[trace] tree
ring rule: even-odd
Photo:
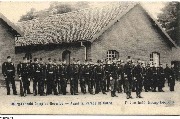
[[[45,10],[37,11],[33,8],[28,12],[27,13],[26,15],[21,16],[20,20],[19,21],[19,22],[24,21],[31,20],[37,18],[43,19],[43,18],[48,16],[50,15],[57,14],[61,14],[69,12],[78,10],[86,8],[90,7],[89,6],[89,2],[85,2],[81,1],[79,2],[52,2],[51,1],[50,6],[49,8]]]
[[[29,12],[28,11],[26,15],[22,15],[19,21],[19,22],[24,21],[31,20],[37,17],[35,13],[36,13],[36,9],[32,8],[31,9]]]
[[[180,31],[179,26],[180,25],[179,22],[180,18],[179,20],[179,11],[180,13],[179,5],[180,7],[179,2],[170,2],[162,9],[162,13],[161,13],[156,17],[158,17],[158,21],[169,35],[176,43],[180,45],[179,42],[180,37],[179,36]]]

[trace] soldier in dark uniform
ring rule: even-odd
[[[22,81],[23,87],[24,88],[23,91],[23,95],[26,96],[28,92],[29,94],[30,91],[28,82],[29,84],[30,81],[30,72],[29,74],[30,68],[28,61],[27,63],[27,58],[25,57],[23,57],[23,62],[17,65],[17,73],[19,77]]]
[[[118,64],[117,69],[117,76],[118,74],[117,79],[118,77],[117,81],[118,85],[117,86],[118,88],[117,89],[118,93],[122,93],[123,89],[122,91],[123,81],[123,65],[122,64]]]
[[[132,67],[131,60],[127,60],[127,62],[124,66],[124,78],[125,92],[127,96],[127,99],[132,98],[131,94],[132,88]]]
[[[102,93],[105,94],[106,94],[105,92],[106,90],[106,89],[105,85],[106,87],[105,82],[106,84],[104,77],[104,71],[103,66],[100,62],[100,60],[97,61],[98,64],[97,65],[94,69],[95,77],[95,94],[98,94],[102,89]]]
[[[46,70],[45,65],[41,57],[40,60],[39,65],[40,63],[41,76],[39,77],[41,77],[38,83],[38,94],[40,94],[40,96],[44,96],[45,94],[44,90],[46,75]]]
[[[74,63],[69,65],[68,76],[69,74],[70,80],[70,89],[71,95],[77,95],[75,91],[75,79],[77,74],[74,72],[76,72],[76,68],[75,64],[76,66],[75,61]]]
[[[80,82],[81,92],[84,94],[86,94],[86,88],[85,75],[85,65],[83,65],[85,64],[81,65],[80,70]]]
[[[138,64],[134,67],[133,72],[133,77],[135,82],[136,90],[136,98],[143,98],[141,97],[142,87],[142,68],[140,60],[137,61]]]
[[[158,75],[157,74],[157,66],[156,68],[154,64],[151,65],[153,65],[152,70],[153,74],[152,87],[152,92],[156,92],[157,84]]]
[[[75,94],[79,93],[78,92],[78,88],[79,78],[79,69],[80,65],[79,64],[78,65],[76,61],[74,64],[75,71],[74,74],[74,79],[75,83],[74,81]]]
[[[170,91],[174,91],[175,81],[175,69],[173,64],[172,63],[170,72],[169,83]]]
[[[110,77],[111,91],[111,97],[119,97],[115,94],[117,90],[117,69],[115,63],[113,63],[112,65],[111,63],[110,72]]]
[[[105,65],[104,66],[105,75],[104,73],[105,77],[106,83],[106,92],[109,92],[110,88],[109,90],[110,84],[110,72],[111,66],[110,61],[107,61]]]
[[[150,66],[150,64],[148,64],[146,68],[146,79],[144,81],[144,86],[145,92],[147,92],[151,90],[152,82],[152,78],[153,74],[152,69]]]
[[[56,83],[54,82],[56,82],[55,73],[55,67],[51,59],[52,58],[48,58],[48,62],[49,61],[47,65],[46,73],[47,85],[47,95],[52,94],[52,90],[54,93],[54,95],[58,95],[56,87]]]
[[[7,58],[7,62],[4,62],[2,65],[2,73],[5,79],[7,91],[7,95],[10,95],[10,85],[9,87],[10,83],[12,84],[13,94],[16,95],[17,95],[17,93],[15,83],[15,79],[14,81],[15,75],[15,67],[13,63],[11,62],[11,58],[9,55]]]
[[[62,62],[62,64],[60,68],[60,86],[61,84],[60,88],[61,86],[61,91],[63,95],[66,95],[67,81],[67,67],[66,62]]]
[[[166,81],[167,79],[168,86],[171,86],[169,84],[170,80],[170,76],[171,68],[167,65],[169,64],[166,64],[166,68],[164,70]]]
[[[34,63],[32,65],[33,74],[32,72],[33,76],[33,92],[34,96],[36,96],[38,92],[36,92],[41,89],[39,89],[37,90],[37,85],[39,88],[38,84],[39,86],[39,81],[41,80],[42,72],[40,65],[37,58],[34,58]]]
[[[91,81],[91,71],[92,73],[91,69],[92,70],[90,66],[90,64],[86,63],[85,64],[84,69],[84,73],[83,73],[85,80],[85,81],[88,86],[88,92],[91,94],[93,94],[93,90],[91,84],[92,84]]]
[[[58,89],[57,90],[58,94],[62,94],[60,81],[61,77],[62,68],[60,67],[62,67],[62,63],[60,59],[59,58],[59,63],[58,61],[55,71],[56,69],[55,73],[56,71],[56,84]]]
[[[160,66],[158,69],[158,81],[157,79],[158,91],[161,92],[165,92],[161,89],[164,87],[165,77],[164,70],[161,63]]]

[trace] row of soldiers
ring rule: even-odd
[[[30,81],[33,80],[33,93],[35,97],[38,93],[41,96],[48,95],[52,94],[57,95],[61,94],[66,95],[67,91],[67,86],[70,82],[70,93],[73,95],[78,95],[78,84],[80,83],[81,92],[84,94],[88,92],[91,94],[97,94],[101,92],[104,94],[109,91],[111,91],[111,97],[117,97],[116,92],[120,93],[124,91],[126,93],[127,99],[132,98],[131,91],[136,92],[136,98],[142,98],[141,94],[143,86],[146,92],[151,91],[156,92],[158,87],[158,92],[163,92],[163,88],[165,85],[165,80],[169,81],[168,82],[168,86],[170,87],[170,91],[174,91],[175,81],[174,74],[175,76],[173,67],[169,68],[167,64],[165,69],[160,65],[159,67],[155,67],[155,63],[151,68],[149,63],[146,67],[139,59],[136,64],[129,58],[125,64],[124,61],[120,61],[112,62],[108,61],[104,64],[100,59],[95,63],[89,62],[86,60],[84,64],[82,64],[74,59],[72,64],[67,65],[65,61],[62,62],[54,60],[53,62],[51,58],[48,59],[48,63],[44,63],[42,59],[38,60],[37,58],[34,58],[34,62],[29,62],[26,57],[23,57],[23,62],[20,62],[17,66],[17,73],[19,78],[22,82],[22,86],[23,88],[22,92],[22,96],[26,96],[27,94],[31,94],[30,89]],[[13,84],[12,85],[14,95],[17,95],[14,78],[15,78],[15,65],[11,62],[11,58],[9,55],[7,58],[7,62],[3,63],[2,68],[2,72],[4,76],[6,81],[7,91],[7,95],[11,94],[10,91],[9,83]],[[87,86],[88,90],[85,90]],[[95,92],[92,90],[95,89]]]

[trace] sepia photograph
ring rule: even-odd
[[[62,1],[0,1],[0,95],[1,99],[0,104],[0,114],[41,115],[132,115],[180,115],[180,2],[176,1],[151,1],[153,2],[137,1]]]

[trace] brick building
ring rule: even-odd
[[[177,46],[173,41],[157,22],[140,4],[127,2],[120,2],[99,8],[91,8],[68,13],[49,16],[45,18],[41,19],[36,19],[19,23],[18,25],[21,30],[25,35],[22,37],[17,37],[15,42],[16,44],[16,52],[17,60],[20,56],[22,58],[26,52],[31,52],[33,57],[40,57],[45,58],[49,57],[59,59],[65,59],[68,63],[74,58],[78,59],[83,62],[86,59],[91,59],[95,62],[99,59],[108,59],[110,60],[114,57],[126,60],[127,56],[131,56],[135,60],[139,58],[145,61],[153,61],[157,63],[166,63],[170,64],[174,59],[180,59],[171,53],[178,48]]]
[[[1,69],[2,69],[1,67],[3,62],[6,61],[7,56],[10,55],[11,55],[14,60],[15,58],[15,43],[14,41],[15,37],[22,35],[22,31],[21,33],[20,29],[7,19],[4,15],[0,13],[0,77],[2,76]]]

